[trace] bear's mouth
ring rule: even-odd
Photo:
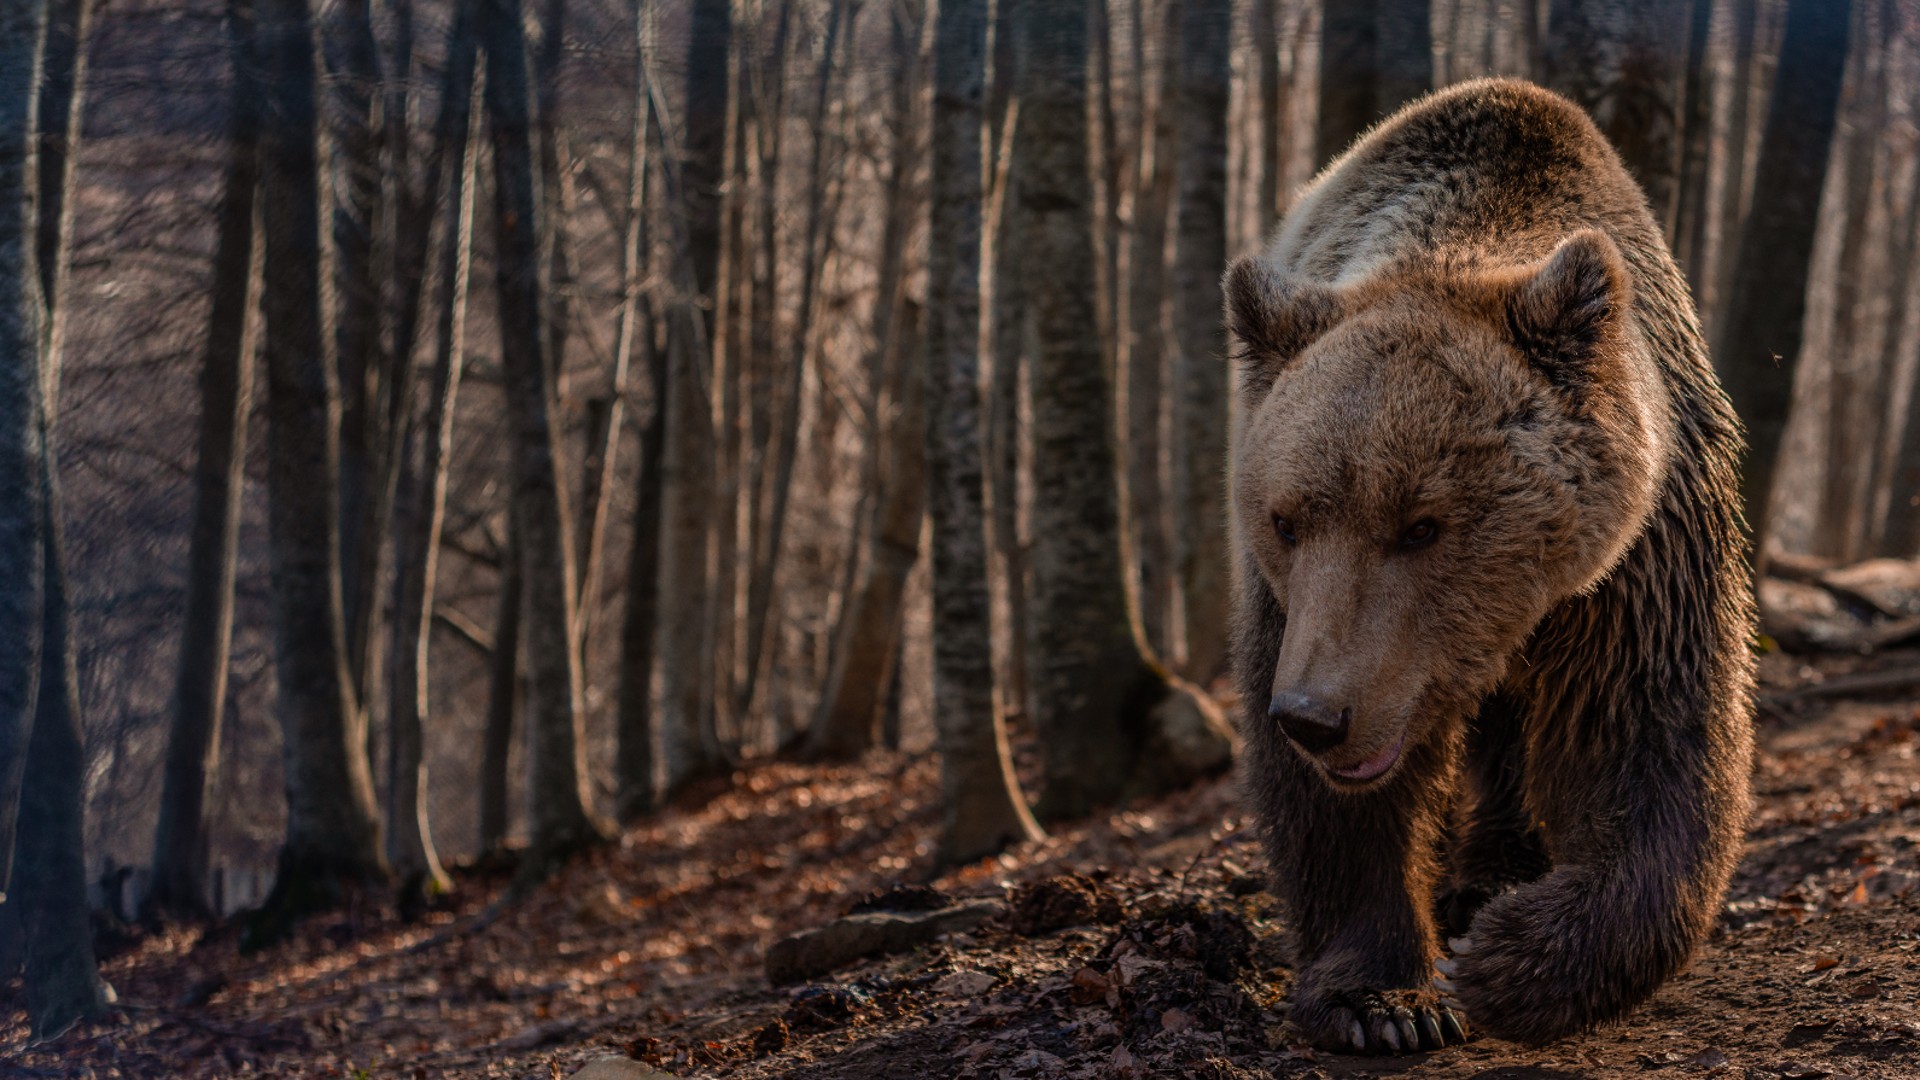
[[[1357,783],[1366,783],[1377,779],[1387,773],[1398,761],[1403,751],[1408,733],[1403,729],[1399,736],[1392,743],[1373,755],[1355,764],[1344,767],[1335,767],[1329,764],[1325,765],[1329,773],[1342,780]]]

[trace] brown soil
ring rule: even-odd
[[[371,907],[309,922],[294,941],[256,955],[239,954],[234,929],[175,930],[137,938],[104,965],[124,1007],[112,1021],[29,1047],[17,980],[0,989],[0,1076],[564,1076],[599,1055],[628,1054],[677,1075],[754,1078],[1345,1077],[1553,1078],[1644,1074],[1765,1078],[1920,1077],[1920,697],[1881,702],[1812,700],[1763,706],[1755,817],[1721,925],[1695,966],[1618,1027],[1537,1049],[1478,1038],[1464,1048],[1392,1059],[1344,1057],[1300,1047],[1285,1022],[1288,980],[1273,901],[1260,889],[1260,857],[1225,779],[1055,834],[1049,839],[926,882],[920,877],[936,828],[934,768],[924,759],[894,758],[838,770],[758,765],[697,809],[676,809],[578,864],[482,929],[463,929],[501,890],[503,879],[468,873],[449,906],[412,925]],[[866,906],[898,911],[940,905],[944,897],[1006,896],[1008,917],[912,953],[865,962],[804,985],[770,989],[759,964],[768,942]],[[1914,667],[1911,651],[1870,661],[1766,659],[1764,689],[1774,693],[1861,667]]]

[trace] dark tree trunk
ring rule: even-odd
[[[10,644],[0,652],[0,903],[10,887],[20,795],[38,695],[44,597],[42,508],[43,302],[34,245],[19,240],[35,233],[35,106],[40,46],[45,26],[45,2],[0,3],[0,234],[14,239],[0,246],[0,564],[12,569],[0,581],[0,640]]]
[[[275,888],[248,935],[254,944],[277,939],[298,916],[339,903],[351,887],[383,880],[386,875],[364,737],[364,717],[357,708],[347,666],[337,505],[339,448],[334,360],[322,307],[328,260],[321,222],[320,135],[316,121],[314,40],[307,0],[258,0],[256,38],[262,78],[261,174],[265,244],[264,313],[269,429],[269,542],[273,589],[278,711],[283,729],[288,822]]]
[[[523,584],[520,546],[509,514],[508,536],[502,552],[492,653],[490,660],[488,699],[479,788],[479,833],[481,851],[491,853],[503,850],[511,824],[511,786],[509,769],[521,688],[521,644]]]
[[[1175,509],[1182,526],[1175,531],[1184,618],[1186,674],[1204,687],[1225,667],[1228,634],[1228,567],[1224,473],[1228,422],[1227,365],[1220,279],[1227,257],[1227,152],[1232,13],[1232,0],[1189,0],[1181,5],[1181,70],[1178,101],[1180,139],[1178,212],[1174,268],[1176,342],[1174,411]]]
[[[1715,352],[1731,400],[1748,431],[1749,453],[1742,480],[1749,526],[1757,540],[1764,541],[1775,468],[1792,401],[1795,371],[1801,346],[1811,255],[1847,53],[1850,0],[1788,0],[1785,34],[1755,174],[1752,208],[1740,235],[1722,340]]]
[[[635,9],[636,48],[634,109],[627,214],[627,288],[620,339],[621,363],[631,364],[630,352],[638,352],[649,383],[651,410],[641,430],[627,582],[627,596],[620,644],[621,674],[617,706],[615,775],[618,820],[627,824],[653,810],[655,767],[652,686],[657,626],[663,491],[662,458],[665,444],[667,376],[665,352],[658,347],[653,300],[642,284],[648,276],[652,243],[648,222],[648,141],[652,135],[650,100],[651,88],[647,57],[652,42],[653,4]],[[611,464],[613,437],[610,433],[607,456]]]
[[[62,362],[68,308],[62,303],[70,258],[68,242],[74,210],[68,197],[75,148],[79,140],[82,105],[86,93],[87,49],[95,0],[49,0],[37,124],[39,134],[37,180],[39,202],[36,227],[36,260],[48,316],[49,361],[55,382]],[[55,402],[48,401],[49,410],[55,410]]]
[[[1031,367],[1034,492],[1032,520],[1032,717],[1046,749],[1046,785],[1040,806],[1043,817],[1077,817],[1137,793],[1180,783],[1226,764],[1230,747],[1218,711],[1189,688],[1171,683],[1145,658],[1132,633],[1126,610],[1111,414],[1112,405],[1098,344],[1084,329],[1092,324],[1095,295],[1090,167],[1086,137],[1086,0],[1028,0],[1020,28],[1022,124],[1031,138],[1032,159],[1021,171],[1020,194],[1033,234],[1032,262],[1048,271],[1034,276],[1029,290],[1036,315],[1037,343]]]
[[[526,46],[519,0],[486,0],[481,10],[481,38],[488,63],[485,98],[494,168],[496,281],[510,415],[515,432],[513,508],[525,596],[529,694],[531,847],[522,869],[527,876],[541,876],[578,850],[603,838],[604,832],[591,813],[580,727],[580,660],[574,638],[574,571],[565,488],[561,485],[552,422],[552,360],[545,335],[534,146]]]
[[[1162,0],[1159,54],[1150,53],[1143,42],[1136,55],[1144,66],[1150,63],[1155,89],[1146,99],[1141,126],[1141,163],[1129,249],[1128,338],[1124,352],[1126,511],[1138,618],[1148,647],[1166,655],[1172,643],[1173,558],[1163,461],[1162,424],[1166,410],[1167,362],[1166,298],[1169,276],[1167,240],[1178,175],[1176,105],[1179,72],[1178,5]],[[1138,14],[1144,19],[1149,6],[1142,0]],[[1143,25],[1135,30],[1143,39],[1151,36]]]
[[[455,164],[447,173],[447,214],[442,241],[435,359],[419,413],[404,418],[392,523],[396,545],[392,586],[393,625],[388,733],[387,855],[398,877],[402,910],[418,911],[429,894],[443,891],[449,883],[433,843],[427,805],[424,729],[430,713],[428,669],[437,569],[456,401],[463,367],[466,306],[469,292],[477,118],[472,108],[475,68],[471,37],[456,38],[442,95],[442,115],[437,125],[436,159]]]
[[[1430,0],[1322,0],[1322,18],[1319,110],[1315,138],[1315,161],[1322,167],[1343,151],[1361,132],[1433,86]]]
[[[1678,200],[1683,137],[1682,124],[1688,41],[1688,8],[1675,0],[1628,0],[1603,4],[1566,0],[1553,0],[1548,27],[1545,62],[1550,86],[1589,111],[1644,189],[1655,218],[1671,237]]]
[[[1697,304],[1703,301],[1709,267],[1707,262],[1710,210],[1710,159],[1712,151],[1713,110],[1710,89],[1713,83],[1709,59],[1713,0],[1691,0],[1683,100],[1682,140],[1675,222],[1669,235],[1677,258],[1691,285]]]
[[[701,296],[714,295],[720,252],[720,183],[723,173],[729,95],[728,62],[733,32],[731,0],[692,0],[686,59],[686,125],[684,179],[687,222],[687,246],[696,288]],[[710,314],[701,316],[708,321],[706,340],[714,340]]]
[[[942,0],[935,27],[931,167],[926,390],[928,417],[928,482],[932,519],[934,718],[942,765],[943,830],[938,859],[944,864],[970,861],[1040,834],[1014,778],[1004,725],[995,711],[981,429],[979,310],[982,197],[980,136],[986,37],[985,0]],[[1090,346],[1095,372],[1100,368],[1097,341]],[[1085,8],[1079,11],[1084,63]],[[1081,334],[1094,324],[1090,302]],[[1085,270],[1092,274],[1090,242]]]
[[[373,699],[373,645],[380,558],[385,545],[388,501],[383,481],[389,432],[384,405],[388,383],[397,374],[381,343],[382,290],[379,242],[386,174],[381,158],[381,79],[371,0],[342,0],[327,18],[337,57],[332,74],[336,134],[333,147],[341,175],[332,216],[338,308],[334,328],[339,378],[340,430],[339,494],[342,592],[349,671],[356,697],[364,706]]]
[[[227,688],[247,427],[251,406],[257,327],[252,317],[261,268],[256,226],[258,120],[252,51],[252,0],[229,0],[226,24],[234,79],[225,190],[219,214],[208,338],[200,380],[201,422],[195,480],[186,605],[154,848],[149,910],[178,917],[214,916],[206,895],[210,812],[218,772],[220,739]]]

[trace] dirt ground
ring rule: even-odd
[[[628,1055],[676,1076],[761,1078],[1342,1077],[1553,1078],[1621,1075],[1920,1078],[1920,699],[1830,700],[1789,694],[1858,668],[1913,668],[1920,651],[1860,659],[1765,658],[1755,812],[1746,853],[1718,929],[1694,967],[1616,1028],[1535,1049],[1479,1037],[1463,1048],[1397,1058],[1345,1057],[1301,1047],[1286,1024],[1288,981],[1276,912],[1260,884],[1260,857],[1226,778],[1080,827],[928,883],[944,898],[1003,897],[1007,912],[966,934],[773,989],[761,967],[769,943],[844,915],[864,897],[869,907],[918,908],[941,902],[918,886],[937,825],[931,762],[897,757],[835,770],[756,765],[699,809],[674,809],[582,862],[481,929],[471,927],[505,880],[468,872],[444,909],[410,925],[373,906],[310,921],[293,942],[243,956],[233,928],[174,930],[125,940],[103,968],[122,1004],[113,1021],[29,1046],[17,980],[0,988],[0,1077],[195,1077],[232,1076],[563,1077],[597,1056]]]

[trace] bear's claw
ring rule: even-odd
[[[1340,1049],[1355,1053],[1383,1055],[1424,1052],[1462,1043],[1467,1040],[1468,1030],[1464,1020],[1451,1009],[1437,1004],[1393,1005],[1376,993],[1353,998],[1353,1004],[1332,1009],[1328,1028],[1339,1033]]]

